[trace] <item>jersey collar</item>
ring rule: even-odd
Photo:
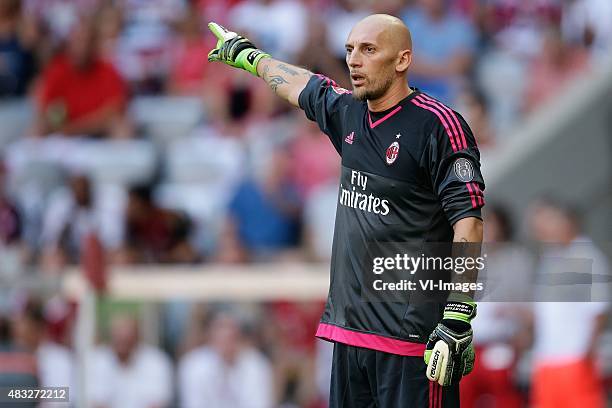
[[[410,94],[400,101],[394,106],[386,110],[377,112],[373,112],[368,109],[367,111],[368,121],[370,128],[373,129],[394,115],[402,109],[403,105],[418,95],[421,92],[416,88],[411,87],[412,91]]]

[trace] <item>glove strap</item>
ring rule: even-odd
[[[443,313],[443,319],[457,320],[465,322],[469,324],[474,317],[476,316],[477,310],[476,304],[470,297],[457,294],[451,294],[449,297]]]
[[[270,55],[256,48],[249,48],[251,49],[246,49],[240,52],[236,60],[242,67],[253,75],[258,76],[257,71],[257,66],[260,60],[265,57],[270,57]]]

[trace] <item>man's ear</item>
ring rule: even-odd
[[[408,49],[406,50],[399,51],[398,56],[398,62],[396,66],[396,71],[401,73],[405,73],[408,69],[411,64],[412,58],[412,51]]]

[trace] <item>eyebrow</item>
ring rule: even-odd
[[[373,43],[369,42],[360,42],[362,43],[358,43],[357,46],[372,46],[376,47],[377,45]],[[344,48],[353,47],[353,45],[349,43],[346,43]]]

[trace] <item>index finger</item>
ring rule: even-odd
[[[218,40],[222,40],[222,41],[226,40],[226,35],[229,31],[222,26],[221,25],[214,22],[208,22],[208,27]]]

